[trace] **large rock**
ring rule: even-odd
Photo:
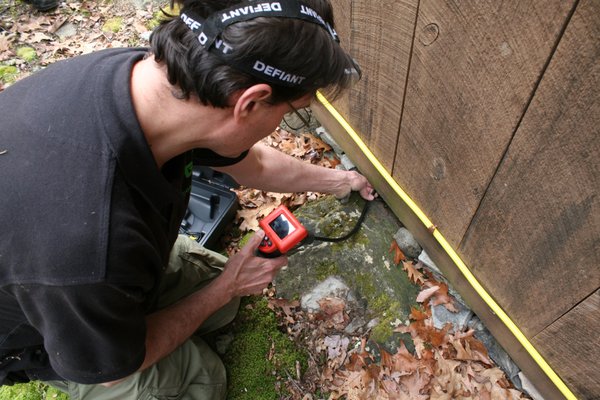
[[[355,299],[349,287],[337,277],[332,276],[320,283],[310,291],[302,295],[301,304],[302,309],[311,312],[315,312],[320,309],[319,302],[325,298],[332,297],[343,299],[348,303],[354,303]]]
[[[422,251],[421,247],[412,234],[405,228],[401,227],[394,236],[394,238],[399,247],[403,252],[409,259],[417,259]]]
[[[395,234],[401,225],[394,215],[382,201],[376,200],[371,203],[361,229],[351,238],[340,243],[315,242],[302,251],[290,256],[288,268],[280,272],[276,282],[278,295],[285,298],[300,298],[331,276],[337,276],[349,286],[362,310],[353,310],[360,314],[357,320],[367,322],[377,320],[378,324],[373,330],[372,338],[382,343],[391,338],[394,325],[405,322],[410,312],[410,306],[414,304],[418,288],[409,281],[405,272],[393,263],[393,255],[389,250]],[[306,204],[294,212],[302,223],[319,236],[332,237],[340,237],[351,230],[359,218],[364,202],[358,194],[354,194],[347,203],[343,203],[333,197],[328,197]]]

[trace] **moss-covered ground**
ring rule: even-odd
[[[235,400],[251,399],[256,400],[267,400],[285,397],[286,390],[284,382],[288,376],[296,377],[297,363],[302,371],[306,370],[308,355],[302,350],[297,348],[287,335],[279,330],[274,312],[268,308],[266,299],[261,297],[251,297],[243,299],[239,314],[233,324],[234,339],[223,358],[228,372],[228,400]]]
[[[26,384],[19,384],[12,386],[0,386],[0,400],[68,400],[69,396],[59,391],[40,382],[31,382]]]

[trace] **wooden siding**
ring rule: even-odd
[[[573,15],[517,131],[461,246],[461,251],[472,263],[475,274],[488,286],[489,290],[528,337],[536,336],[600,287],[600,95],[600,43],[589,38],[600,38],[600,1],[581,2]],[[584,387],[594,375],[600,381],[597,362],[577,363],[578,369],[573,371],[565,359],[586,358],[594,354],[560,354],[541,351],[552,363],[559,374]],[[594,344],[596,360],[600,359],[600,334],[585,329],[577,332],[580,325],[573,325],[571,334],[583,341]]]
[[[420,5],[417,32],[411,65],[406,100],[393,171],[394,178],[408,188],[454,247],[459,244],[489,184],[518,124],[572,6],[572,1],[564,1],[460,2],[460,7],[454,2],[423,0]],[[437,31],[437,39],[433,39],[432,29]]]

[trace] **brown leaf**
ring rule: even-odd
[[[329,168],[335,169],[337,166],[341,164],[341,162],[337,157],[333,157],[331,158],[325,157],[325,159],[329,165]]]
[[[423,274],[418,270],[413,262],[409,261],[402,261],[403,267],[403,271],[404,269],[407,273],[409,278],[413,283],[420,284],[418,283],[423,284],[425,281]]]
[[[423,289],[417,296],[416,301],[421,303],[425,301],[435,294],[434,293],[440,289],[440,287],[438,286],[433,286],[426,289]]]
[[[428,386],[432,378],[432,375],[428,373],[421,373],[418,369],[416,372],[407,376],[403,377],[401,381],[403,385],[407,390],[411,400],[425,400],[429,399]]]
[[[334,370],[340,367],[345,361],[349,344],[350,342],[349,338],[339,335],[334,335],[325,337],[324,344],[326,348],[328,364],[330,368]]]
[[[275,355],[275,342],[273,341],[272,340],[271,344],[267,357],[267,358],[270,362],[272,360],[274,355]]]
[[[349,318],[345,311],[345,301],[341,299],[337,298],[323,298],[318,303],[320,307],[320,316],[330,324],[335,327],[342,329],[349,323]]]
[[[54,39],[42,32],[36,32],[32,34],[27,38],[27,42],[32,43],[39,43],[43,41],[51,41]]]
[[[448,323],[444,327],[441,331],[432,327],[427,327],[426,334],[426,338],[429,343],[434,347],[438,348],[443,347],[447,344],[449,338],[447,334],[450,329],[451,329],[452,325]]]
[[[390,356],[389,365],[393,371],[411,373],[417,371],[421,366],[420,361],[413,356],[406,348],[403,341],[395,354]],[[381,354],[385,352],[385,350],[381,350]]]
[[[487,349],[484,344],[480,341],[473,337],[468,337],[464,339],[467,347],[470,351],[473,360],[480,361],[488,365],[493,365],[492,361],[489,357]]]
[[[53,23],[49,30],[50,33],[54,33],[67,22],[68,18],[66,17],[58,17]]]
[[[279,298],[268,298],[268,307],[272,310],[281,309],[283,312],[283,316],[287,323],[291,324],[295,323],[295,319],[296,311],[300,305],[300,302],[297,300],[290,301],[290,300]]]
[[[292,156],[299,158],[305,155],[307,151],[304,147],[302,143],[296,137],[292,137],[284,140],[283,139],[279,145],[279,149],[285,153]]]
[[[449,311],[454,312],[458,312],[458,310],[454,304],[452,297],[448,293],[448,288],[447,284],[442,282],[443,283],[438,283],[439,289],[435,294],[431,302],[431,306],[435,306],[441,304],[443,304]]]
[[[8,51],[10,47],[10,42],[9,35],[4,34],[0,34],[0,53],[2,53]]]
[[[138,20],[137,20],[132,23],[133,27],[138,34],[140,34],[144,33],[148,31],[148,29],[145,24]]]
[[[258,211],[255,209],[239,209],[237,212],[236,218],[238,221],[242,221],[239,228],[242,231],[258,231],[259,227],[257,215]]]
[[[426,319],[430,317],[429,316],[427,313],[421,311],[414,307],[411,307],[411,311],[410,316],[409,314],[410,319],[417,321],[421,321]]]
[[[322,312],[326,315],[330,316],[344,311],[345,305],[345,300],[338,298],[327,297],[327,298],[320,299],[318,303]]]
[[[394,240],[392,240],[389,252],[394,252],[394,261],[395,265],[397,265],[402,261],[406,260],[406,257],[402,251],[399,247],[397,243],[394,238]]]

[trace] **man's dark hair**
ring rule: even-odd
[[[164,20],[151,35],[151,49],[157,62],[166,64],[169,82],[178,88],[178,96],[188,99],[192,95],[197,95],[202,104],[226,108],[230,95],[237,91],[259,83],[268,83],[235,67],[237,62],[250,58],[259,59],[282,70],[305,78],[300,86],[290,87],[269,83],[273,90],[270,101],[274,104],[297,99],[309,94],[313,94],[319,89],[324,90],[329,96],[334,97],[350,85],[353,79],[347,71],[355,66],[352,59],[322,26],[304,20],[279,17],[260,17],[246,21],[237,22],[225,28],[219,37],[236,49],[229,54],[217,56],[200,45],[198,38],[179,17]],[[171,0],[171,5],[178,3],[182,10],[192,12],[205,19],[213,13],[238,4],[240,0]],[[305,4],[314,10],[333,27],[333,10],[328,0],[302,0]]]

